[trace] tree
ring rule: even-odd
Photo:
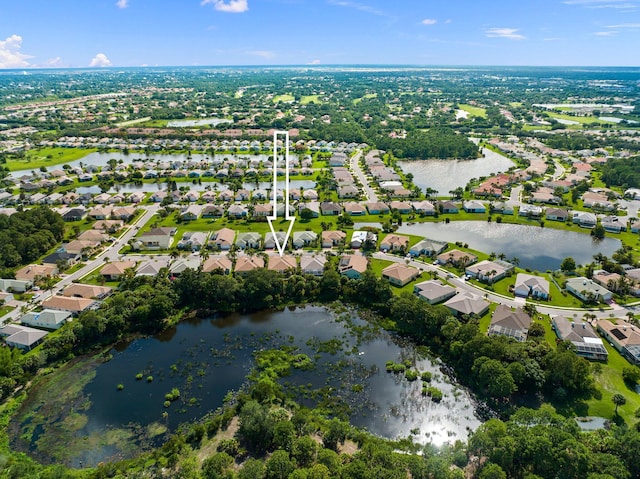
[[[591,236],[599,240],[603,239],[605,236],[605,230],[602,224],[598,223],[591,231]]]
[[[247,442],[249,446],[256,450],[256,452],[261,453],[265,451],[271,446],[273,435],[273,429],[274,425],[272,420],[269,416],[267,407],[261,405],[255,401],[248,401],[242,408],[240,412],[240,422],[238,432],[239,436]]]
[[[267,461],[265,465],[265,479],[286,479],[294,471],[295,467],[289,457],[289,453],[283,450],[276,450]]]
[[[618,407],[621,406],[625,405],[627,401],[625,396],[619,393],[617,393],[612,396],[612,401],[615,405],[615,415],[618,415]]]
[[[502,468],[497,464],[491,463],[487,463],[482,469],[478,477],[480,479],[506,479],[506,474]]]
[[[560,266],[561,271],[565,273],[569,273],[574,272],[576,268],[576,264],[575,260],[571,257],[567,257],[565,258],[564,258]]]

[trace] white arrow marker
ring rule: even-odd
[[[282,257],[290,235],[295,218],[290,215],[289,204],[290,197],[289,192],[290,187],[289,182],[289,131],[274,131],[273,144],[273,208],[273,214],[267,218],[271,232],[274,238],[275,244],[280,255]],[[281,245],[276,233],[273,222],[277,219],[277,149],[277,141],[278,135],[285,135],[285,181],[284,196],[285,200],[284,221],[289,221],[288,229]]]

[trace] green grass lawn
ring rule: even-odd
[[[26,154],[25,159],[21,160],[9,159],[6,164],[10,171],[28,170],[37,169],[41,167],[50,167],[67,163],[80,159],[93,152],[97,151],[97,149],[67,148],[40,148],[31,150]]]
[[[321,104],[323,103],[319,95],[308,95],[306,96],[302,96],[300,102],[301,104],[305,105],[310,103]]]
[[[631,365],[618,352],[605,341],[604,343],[609,355],[607,363],[601,363],[601,372],[597,372],[597,366],[594,376],[598,388],[602,393],[602,399],[597,399],[593,398],[587,401],[589,407],[588,411],[589,415],[609,418],[613,418],[615,407],[611,400],[612,396],[617,393],[622,394],[627,399],[627,403],[623,406],[619,407],[618,412],[628,422],[633,421],[634,413],[640,406],[640,395],[636,392],[630,389],[622,379],[622,369]]]
[[[274,103],[283,102],[291,102],[295,100],[294,96],[290,94],[282,94],[274,97],[273,100]]]
[[[15,309],[14,307],[8,306],[1,306],[0,309],[0,317],[1,317],[7,314]]]
[[[368,93],[370,94],[365,94],[365,95],[359,98],[354,99],[353,102],[354,105],[359,103],[364,99],[376,98],[377,97],[377,93]]]
[[[464,111],[468,112],[471,116],[476,116],[486,118],[486,109],[480,107],[476,107],[468,104],[458,104],[459,108]]]
[[[151,117],[144,117],[142,118],[134,119],[126,121],[123,121],[115,124],[115,126],[121,128],[130,126],[142,123],[145,123],[151,120]]]
[[[551,118],[568,120],[577,122],[578,123],[583,124],[602,123],[598,118],[591,116],[585,116],[587,117],[579,116],[574,116],[560,113],[548,112],[548,114]]]

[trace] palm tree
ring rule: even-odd
[[[517,267],[520,263],[520,262],[519,258],[515,257],[513,257],[510,261],[513,265]]]
[[[612,396],[612,401],[615,405],[615,413],[614,413],[617,417],[618,413],[618,407],[621,406],[625,405],[627,401],[625,396],[619,393],[617,393]]]

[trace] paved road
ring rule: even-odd
[[[365,195],[370,202],[377,202],[378,198],[376,193],[372,187],[370,186],[367,178],[360,166],[359,161],[362,155],[362,151],[358,149],[358,151],[351,159],[350,166],[351,170],[356,176],[362,185]]]
[[[555,170],[551,178],[552,181],[556,181],[563,177],[565,175],[566,171],[564,167],[561,163],[556,160],[554,160],[555,168]]]

